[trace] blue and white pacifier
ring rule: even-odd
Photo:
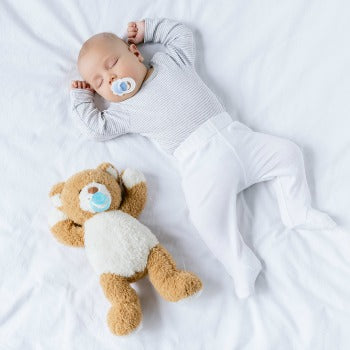
[[[120,96],[130,93],[135,89],[136,85],[135,81],[130,77],[126,77],[124,78],[118,79],[112,82],[111,87],[113,94]]]
[[[111,198],[103,193],[101,192],[96,192],[96,194],[95,192],[91,198],[90,203],[90,205],[91,209],[95,212],[102,212],[108,209],[110,209],[109,208],[111,204]]]
[[[80,207],[82,210],[87,211],[93,213],[97,213],[105,211],[109,209],[111,205],[112,200],[111,195],[105,185],[95,182],[91,182],[85,186],[79,193]]]

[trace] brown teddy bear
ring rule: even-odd
[[[100,283],[106,296],[112,305],[108,313],[107,320],[112,333],[119,335],[126,335],[136,329],[141,323],[142,315],[139,298],[130,284],[142,278],[148,273],[150,281],[159,294],[166,300],[175,302],[195,294],[201,290],[202,286],[201,280],[193,274],[187,271],[178,270],[172,257],[166,249],[160,245],[154,234],[137,220],[145,205],[147,194],[147,188],[144,176],[141,172],[135,170],[127,169],[120,174],[115,167],[108,163],[103,163],[95,169],[85,170],[74,175],[65,182],[58,183],[51,189],[50,196],[55,207],[49,220],[51,230],[57,240],[66,245],[78,247],[85,247],[87,256],[92,266],[100,276]]]

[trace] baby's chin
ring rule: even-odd
[[[121,102],[127,99],[126,96],[117,96],[111,95],[113,96],[102,96],[103,98],[109,102],[118,103],[116,102]]]

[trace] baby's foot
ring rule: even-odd
[[[74,80],[73,82],[72,80],[71,87],[73,89],[84,89],[88,90],[92,92],[95,92],[95,90],[91,88],[90,84],[85,81]]]

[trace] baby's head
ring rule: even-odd
[[[147,73],[147,69],[143,63],[143,58],[135,44],[127,45],[122,39],[111,33],[101,33],[93,36],[84,43],[80,51],[78,59],[78,70],[85,81],[89,83],[91,87],[100,95],[107,100],[113,102],[119,102],[129,98],[136,94],[140,88]],[[111,85],[114,80],[123,78],[130,77],[135,81],[136,85],[135,89],[131,92],[120,96],[113,94],[111,89]]]

